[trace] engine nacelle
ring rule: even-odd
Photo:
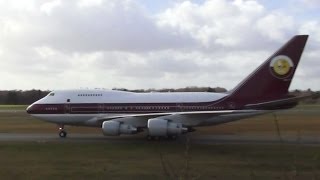
[[[158,118],[148,119],[148,125],[149,135],[152,136],[175,136],[179,135],[188,131],[188,129],[183,127],[181,123],[177,123],[171,122],[167,120]]]
[[[136,128],[130,125],[121,123],[121,122],[110,120],[112,121],[104,121],[102,125],[102,130],[104,135],[107,136],[117,136],[121,134],[134,134],[138,132]]]

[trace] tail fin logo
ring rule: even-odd
[[[277,56],[272,59],[270,64],[271,74],[276,77],[282,79],[289,77],[292,74],[294,65],[292,61],[288,56],[280,55],[278,56]]]

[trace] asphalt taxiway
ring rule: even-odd
[[[289,144],[320,145],[320,137],[316,136],[306,135],[300,135],[299,137],[292,135],[286,135],[281,137],[274,135],[248,135],[226,134],[224,135],[214,135],[180,136],[177,140],[173,141],[172,140],[169,142],[178,143],[185,143],[187,138],[188,137],[192,143],[197,144],[280,144],[282,143]],[[132,136],[108,137],[104,136],[101,134],[87,134],[69,133],[67,138],[61,138],[56,134],[34,133],[36,134],[26,133],[0,133],[0,143],[3,142],[65,142],[88,143],[92,142],[111,143],[141,143],[148,142],[145,136],[137,135]],[[160,141],[170,141],[168,140],[157,140]]]

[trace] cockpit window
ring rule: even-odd
[[[54,96],[56,94],[54,93],[50,93],[49,96]]]

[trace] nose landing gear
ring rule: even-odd
[[[66,138],[67,137],[67,133],[64,128],[64,125],[59,125],[59,137],[62,138]]]

